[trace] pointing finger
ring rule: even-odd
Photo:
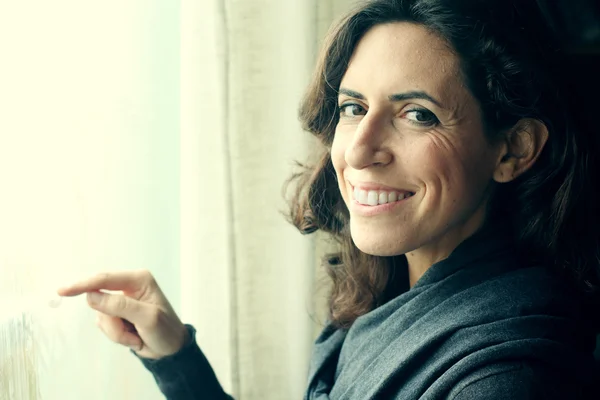
[[[79,295],[83,293],[102,290],[112,290],[128,292],[134,292],[140,290],[144,286],[153,282],[154,280],[150,272],[142,269],[137,271],[126,271],[106,272],[98,274],[90,278],[80,281],[68,286],[58,289],[57,292],[60,296],[70,297]]]

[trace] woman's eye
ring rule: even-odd
[[[430,111],[425,109],[414,109],[406,112],[405,114],[410,121],[414,124],[422,126],[433,126],[438,124],[439,122],[438,118]]]
[[[362,115],[367,112],[366,111],[363,107],[357,104],[346,104],[339,107],[339,111],[342,117],[352,117]]]

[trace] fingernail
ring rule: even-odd
[[[67,292],[70,288],[70,286],[63,286],[55,290],[56,294]]]
[[[101,300],[103,296],[103,294],[98,292],[89,292],[88,295],[88,299],[90,303],[94,304],[98,304]]]

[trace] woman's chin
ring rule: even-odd
[[[390,236],[378,235],[367,235],[353,234],[352,237],[354,243],[359,250],[364,253],[375,256],[394,256],[406,253],[406,251],[401,240],[393,240]]]

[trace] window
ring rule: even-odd
[[[95,315],[82,298],[66,299],[57,310],[47,306],[53,290],[73,280],[105,269],[148,268],[155,274],[176,308],[178,304],[179,216],[179,2],[124,2],[115,0],[98,3],[62,0],[52,1],[3,2],[0,6],[0,45],[3,61],[0,70],[0,279],[0,400],[114,400],[136,398],[163,399],[152,377],[126,348],[113,344],[94,326]]]

